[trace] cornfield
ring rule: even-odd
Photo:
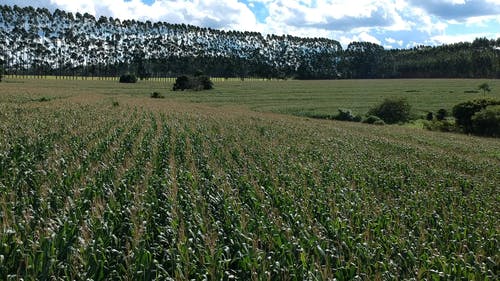
[[[265,280],[393,280],[397,279],[468,280],[498,280],[500,259],[499,248],[500,141],[460,135],[434,133],[389,126],[382,127],[303,118],[231,108],[221,108],[140,97],[92,95],[71,96],[44,102],[30,99],[0,98],[0,280]]]

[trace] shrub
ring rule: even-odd
[[[434,119],[434,115],[433,112],[428,112],[426,116],[426,120],[431,121]]]
[[[411,107],[405,98],[391,98],[386,99],[380,104],[371,109],[368,113],[369,115],[373,115],[377,116],[381,119],[386,123],[392,124],[400,122],[405,122],[409,120]]]
[[[135,75],[131,74],[124,74],[120,76],[119,82],[122,83],[136,83],[137,81],[137,77]]]
[[[119,102],[117,101],[113,101],[112,104],[113,107],[118,107],[119,106]]]
[[[483,94],[486,94],[487,91],[488,93],[492,90],[491,89],[488,83],[483,83],[479,85],[478,88],[478,89],[483,91]]]
[[[500,105],[500,100],[484,99],[477,99],[475,100],[469,101],[458,104],[453,107],[453,116],[455,117],[457,126],[462,129],[466,133],[473,133],[473,129],[472,118],[476,113],[484,109],[489,106],[494,105]]]
[[[179,76],[176,80],[174,86],[173,84],[173,89],[174,91],[181,90],[181,91],[192,88],[191,87],[191,79],[187,76]]]
[[[472,125],[473,133],[481,135],[490,136],[500,136],[500,105],[494,105],[492,106],[488,106],[484,109],[474,114],[471,119]]]
[[[355,117],[351,110],[349,109],[338,109],[338,113],[335,117],[334,119],[341,121],[352,121]]]
[[[447,110],[442,108],[443,109],[439,109],[437,113],[436,118],[439,121],[441,121],[445,119],[448,115],[448,114]]]
[[[378,117],[373,115],[371,115],[367,116],[364,120],[363,118],[362,123],[370,124],[374,124],[374,123],[382,121],[383,122],[383,120],[382,120]]]
[[[447,120],[431,120],[433,121],[426,122],[425,121],[423,125],[425,129],[432,131],[451,132],[452,132],[456,131],[456,127],[454,123]]]
[[[179,76],[176,80],[173,86],[173,91],[181,90],[181,91],[189,89],[192,90],[208,90],[213,89],[213,83],[209,77],[205,75],[197,76],[193,77],[191,76],[187,76],[183,75],[185,76]]]
[[[151,98],[164,98],[164,97],[161,93],[157,92],[152,92],[150,95]]]
[[[196,77],[196,78],[201,86],[203,90],[208,90],[213,89],[213,83],[210,78],[211,77],[204,75],[203,75]]]

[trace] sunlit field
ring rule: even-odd
[[[302,115],[336,113],[338,108],[347,108],[362,114],[385,97],[406,96],[416,115],[442,108],[449,110],[457,103],[485,95],[471,92],[482,82],[489,82],[493,91],[486,96],[500,98],[500,82],[496,80],[387,80],[335,81],[217,81],[212,92],[171,92],[171,82],[142,81],[133,85],[101,80],[16,79],[8,77],[0,86],[0,280],[168,280],[230,280],[305,280],[350,279],[373,280],[423,279],[446,280],[498,280],[499,249],[500,139],[434,132],[400,126],[378,126],[307,118]],[[152,91],[162,92],[164,99],[149,98]]]

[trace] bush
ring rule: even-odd
[[[124,74],[120,76],[119,82],[122,83],[136,83],[137,81],[137,77],[135,75],[131,74]]]
[[[187,76],[179,76],[176,80],[174,85],[173,86],[173,90],[175,91],[180,90],[182,91],[187,89],[191,89],[191,79]]]
[[[434,115],[433,112],[428,112],[426,116],[426,120],[431,121],[434,119]]]
[[[474,114],[471,119],[472,125],[473,133],[481,135],[490,136],[495,136],[500,137],[500,105],[495,105],[493,106],[488,106],[484,109]]]
[[[379,117],[372,115],[367,116],[364,120],[363,118],[362,123],[371,124],[375,124],[376,122],[380,123],[381,122],[385,124],[383,120],[382,121]]]
[[[201,76],[196,77],[203,90],[208,90],[213,89],[213,83],[210,78],[210,77],[205,75],[201,75]]]
[[[350,109],[338,109],[338,113],[333,119],[341,121],[348,121],[355,122],[359,122],[362,120],[361,116],[357,115],[354,115]]]
[[[185,76],[185,75],[177,78],[173,86],[173,90],[175,91],[180,90],[182,91],[190,89],[191,90],[208,90],[213,89],[213,83],[209,77],[205,75],[197,76],[194,77],[190,76]]]
[[[500,100],[484,99],[477,99],[475,100],[469,101],[458,104],[453,107],[453,116],[455,117],[457,126],[461,129],[466,133],[473,133],[473,129],[472,118],[477,112],[479,112],[489,106],[494,105],[500,105]]]
[[[150,95],[151,98],[164,98],[164,97],[161,93],[157,92],[152,92]]]
[[[447,120],[431,120],[433,121],[426,122],[425,121],[423,125],[425,129],[432,131],[451,132],[452,132],[456,131],[456,127],[454,123]]]
[[[369,115],[373,115],[377,116],[381,119],[386,123],[392,124],[400,122],[406,122],[409,120],[411,107],[406,99],[400,98],[396,98],[390,99],[386,99],[380,104],[371,109],[368,113]]]
[[[439,121],[441,121],[445,119],[448,115],[448,113],[446,109],[439,109],[437,113],[436,118]]]

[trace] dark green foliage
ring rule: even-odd
[[[358,115],[354,115],[350,109],[338,109],[338,113],[337,115],[333,117],[333,119],[341,121],[342,121],[361,122],[362,118],[362,117]]]
[[[152,92],[150,95],[151,98],[164,98],[164,97],[161,93],[157,92]]]
[[[490,136],[500,136],[500,105],[495,105],[493,106],[488,106],[484,109],[474,114],[471,119],[472,125],[473,133],[481,135]]]
[[[367,116],[364,120],[363,118],[362,123],[371,124],[379,123],[380,125],[381,121],[383,123],[385,122],[378,117],[373,115],[371,115]]]
[[[46,97],[42,97],[37,100],[40,102],[45,102],[50,101],[50,99]]]
[[[196,78],[199,84],[203,90],[208,90],[213,89],[213,83],[210,78],[211,77],[204,75],[203,75],[196,77]]]
[[[187,76],[183,75],[185,76],[179,76],[176,80],[174,85],[173,86],[173,91],[181,90],[182,91],[187,89],[191,89],[191,79]]]
[[[409,120],[411,107],[407,100],[403,98],[387,98],[380,104],[376,106],[369,110],[368,114],[377,116],[381,119],[386,123],[391,124],[402,122],[406,122]]]
[[[446,109],[440,108],[442,109],[439,109],[436,115],[436,119],[439,121],[441,121],[445,119],[448,115],[448,113]]]
[[[442,120],[437,119],[439,120],[434,120],[427,122],[423,123],[424,128],[431,131],[451,132],[453,132],[457,131],[456,127],[454,123],[444,119]]]
[[[462,129],[466,133],[473,133],[473,129],[472,118],[474,114],[484,109],[488,106],[493,105],[500,105],[500,101],[491,99],[477,99],[475,100],[469,101],[458,104],[453,107],[453,116],[455,117],[457,126]]]
[[[488,93],[492,90],[491,89],[488,83],[483,83],[479,85],[478,88],[478,89],[483,91],[483,94],[486,94],[487,91]]]
[[[242,77],[282,78],[293,77],[301,79],[370,78],[500,78],[500,61],[498,57],[499,41],[479,38],[472,43],[464,42],[439,46],[419,46],[409,49],[386,49],[382,46],[367,42],[351,42],[344,51],[339,41],[323,38],[301,38],[292,36],[264,35],[256,32],[224,31],[180,24],[171,24],[163,22],[147,22],[101,18],[97,20],[89,15],[74,14],[59,10],[40,12],[31,7],[17,8],[1,6],[6,11],[2,18],[5,25],[0,30],[8,42],[19,42],[31,60],[38,63],[22,69],[23,74],[31,75],[36,74],[74,76],[97,76],[106,77],[118,75],[124,71],[134,71],[139,78],[144,79],[151,77],[173,77],[200,69],[214,77]],[[57,46],[56,41],[63,42],[62,47],[46,49],[49,53],[39,51],[39,44],[29,44],[41,29],[47,34],[59,34],[45,37],[48,45]],[[19,68],[13,62],[19,61],[19,51],[7,50],[4,67],[11,73]],[[71,38],[79,40],[67,40],[65,33],[56,32],[60,26],[67,24],[73,26]],[[16,19],[37,19],[30,22],[30,29],[18,28],[23,25]],[[92,54],[87,63],[73,59],[83,53]],[[176,36],[166,36],[161,40],[157,39],[163,35],[159,30],[171,30]],[[182,50],[177,54],[171,53],[166,56],[163,50],[172,48]],[[89,46],[96,46],[95,52],[89,52]],[[235,42],[235,46],[219,42]],[[58,56],[57,60],[50,59]]]
[[[2,67],[0,67],[0,82],[2,82],[3,76],[4,71]]]
[[[189,90],[193,90],[197,91],[202,90],[208,90],[213,89],[213,83],[209,77],[205,75],[194,76],[190,76],[182,75],[184,76],[179,76],[176,80],[174,85],[173,86],[173,91],[175,91],[182,90],[180,91]]]
[[[118,107],[119,106],[119,102],[117,101],[113,101],[112,104],[113,107]]]
[[[433,112],[428,112],[426,116],[426,120],[431,121],[434,119],[434,115]]]
[[[133,74],[124,74],[120,76],[119,82],[122,83],[136,83],[137,81],[137,77]]]

